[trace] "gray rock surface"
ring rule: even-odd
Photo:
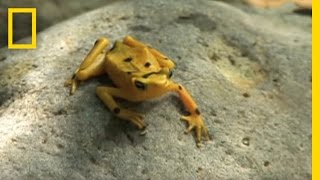
[[[34,50],[0,50],[0,165],[1,179],[311,179],[311,18],[291,13],[291,6],[273,10],[248,9],[216,1],[188,0],[163,1],[155,0],[141,0],[139,1],[118,2],[51,27],[38,35],[38,48]],[[186,125],[179,120],[182,106],[176,95],[172,94],[150,101],[137,104],[120,101],[125,105],[144,112],[148,123],[148,133],[144,136],[133,126],[114,117],[104,106],[95,94],[95,86],[108,82],[103,77],[83,83],[75,95],[69,96],[67,88],[63,87],[64,81],[69,78],[80,63],[97,38],[104,36],[114,40],[121,38],[128,34],[149,43],[163,52],[176,61],[177,66],[173,79],[185,85],[198,103],[213,139],[201,149],[196,148],[193,136],[183,134]]]
[[[69,1],[61,0],[44,0],[46,1],[38,0],[25,0],[21,1],[17,0],[12,0],[8,1],[0,1],[0,47],[7,46],[8,32],[7,33],[8,25],[8,18],[7,16],[8,12],[8,8],[24,8],[24,7],[37,9],[37,31],[39,32],[58,22],[90,10],[107,5],[115,1],[121,1],[119,0],[89,0],[91,1],[83,0],[67,0]],[[15,41],[31,35],[31,14],[14,14],[13,19],[13,40]]]

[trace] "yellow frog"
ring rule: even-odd
[[[102,86],[97,87],[96,92],[98,96],[109,109],[119,118],[130,121],[140,129],[144,129],[146,126],[142,114],[126,109],[122,108],[115,102],[114,97],[136,102],[158,97],[168,92],[174,91],[178,93],[184,105],[189,113],[187,116],[182,116],[180,120],[184,120],[189,124],[186,133],[188,133],[195,129],[197,146],[201,146],[202,135],[207,141],[210,138],[206,127],[203,121],[198,108],[196,104],[185,88],[181,85],[174,82],[170,79],[174,65],[172,61],[160,52],[135,39],[130,36],[126,36],[122,41],[116,41],[112,47],[108,49],[110,42],[105,38],[101,38],[96,41],[94,46],[76,71],[71,79],[67,81],[67,85],[71,86],[70,94],[74,93],[80,82],[99,75],[107,74],[116,87]]]

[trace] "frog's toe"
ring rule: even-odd
[[[65,80],[64,86],[66,87],[70,86],[70,95],[73,95],[77,88],[78,88],[79,84],[79,80],[78,80],[74,78],[70,79],[69,78],[66,82]]]
[[[188,127],[184,132],[185,134],[189,134],[195,127],[194,125],[189,125]]]
[[[122,109],[118,115],[118,117],[122,118],[123,119],[127,120],[131,122],[135,125],[140,129],[142,129],[146,127],[146,123],[144,122],[144,118],[143,114],[135,112],[135,111],[128,110],[126,109]]]
[[[144,121],[143,117],[139,115],[140,116],[132,116],[130,119],[130,121],[136,125],[139,129],[144,129],[146,127],[146,123]]]
[[[203,146],[202,140],[207,141],[209,140],[209,135],[207,131],[204,129],[208,129],[207,128],[203,126],[201,127],[196,127],[195,132],[196,130],[196,144],[198,148],[199,146],[199,148]],[[202,138],[203,136],[204,138],[204,139]]]
[[[212,137],[209,135],[208,128],[204,127],[203,131],[202,132],[203,135],[205,139],[205,141],[209,141],[212,140]]]

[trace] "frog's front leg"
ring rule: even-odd
[[[139,113],[122,108],[116,103],[113,97],[117,97],[125,99],[126,97],[124,92],[117,88],[101,86],[97,87],[96,92],[99,97],[103,102],[109,109],[112,112],[118,117],[122,119],[131,121],[134,124],[140,129],[142,129],[146,127],[146,125],[143,119],[143,115]]]
[[[71,79],[66,82],[65,85],[70,85],[71,87],[70,92],[71,96],[74,93],[78,86],[80,81],[83,81],[89,79],[89,78],[101,75],[105,72],[104,69],[104,63],[106,51],[106,47],[109,45],[109,41],[105,38],[99,38],[95,43],[93,47],[90,51],[86,57],[77,69]]]
[[[204,140],[209,140],[210,138],[207,127],[205,125],[197,105],[188,92],[183,86],[172,82],[169,86],[169,89],[179,94],[180,98],[182,101],[189,114],[190,115],[184,116],[180,118],[188,123],[188,127],[186,131],[186,133],[188,133],[195,129],[197,146],[199,147],[203,144],[201,144],[201,140],[202,136],[206,139]]]

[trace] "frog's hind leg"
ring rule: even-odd
[[[75,72],[72,78],[65,83],[65,85],[70,85],[71,87],[70,92],[71,96],[74,93],[78,86],[80,81],[83,81],[88,79],[92,77],[95,77],[101,75],[105,73],[104,68],[104,62],[105,58],[106,48],[108,46],[109,42],[106,38],[101,38],[96,41],[94,46],[90,51],[86,57],[78,68]]]
[[[146,125],[143,119],[143,115],[139,113],[122,108],[116,103],[113,97],[117,97],[126,99],[126,93],[117,88],[101,86],[97,87],[96,92],[99,97],[103,102],[109,109],[112,112],[118,117],[122,119],[131,121],[134,124],[140,129],[142,129],[146,127]]]
[[[166,56],[157,50],[148,45],[144,44],[144,43],[137,40],[130,36],[126,36],[123,41],[123,43],[129,46],[134,47],[144,47],[148,48],[151,53],[155,56],[160,66],[160,67],[164,68],[168,68],[169,70],[173,69],[175,65],[174,64],[172,60],[171,60]]]

